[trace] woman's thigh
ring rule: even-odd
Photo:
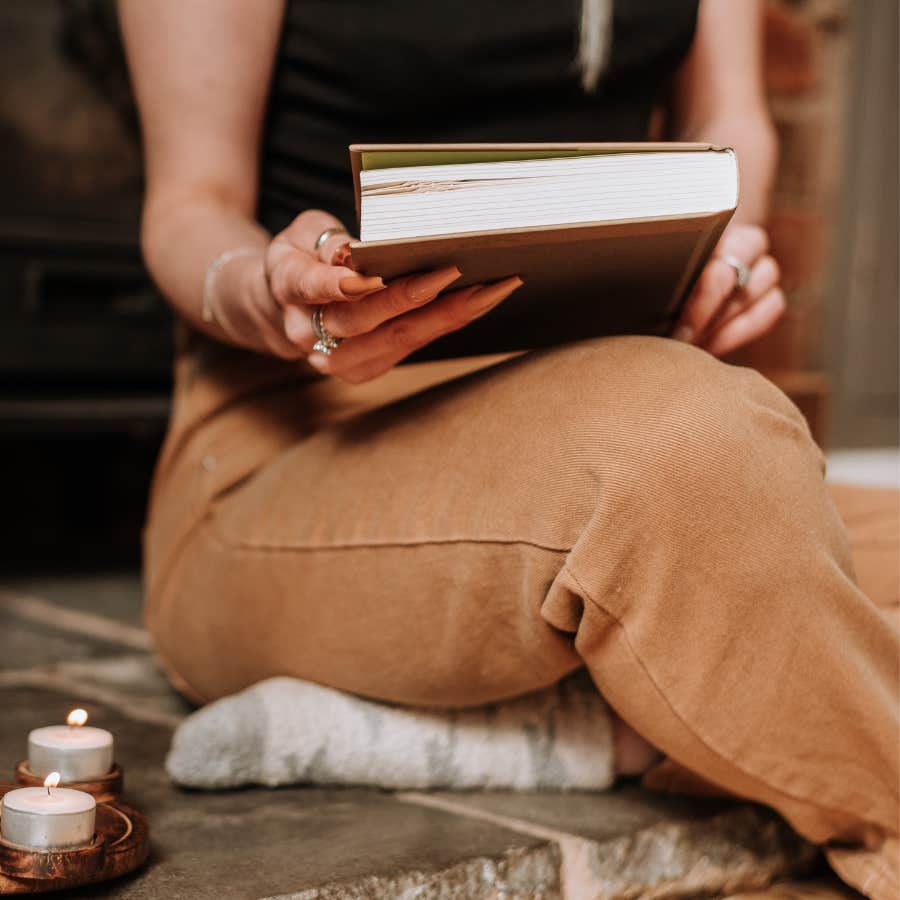
[[[371,696],[412,703],[467,704],[512,695],[552,683],[580,664],[569,637],[548,626],[539,615],[539,606],[592,507],[595,486],[587,471],[570,471],[572,433],[565,395],[579,388],[577,358],[594,354],[596,347],[571,353],[533,354],[431,388],[322,427],[269,462],[249,480],[217,500],[184,547],[160,595],[149,597],[147,619],[161,656],[177,682],[202,699],[212,699],[274,674],[289,674]]]
[[[664,423],[678,419],[678,403],[725,403],[746,384],[736,368],[725,366],[698,350],[668,340],[630,337],[597,340],[522,356],[317,430],[270,462],[252,478],[217,501],[185,547],[163,596],[151,599],[147,620],[164,661],[197,696],[209,700],[271,675],[289,674],[370,696],[409,703],[459,705],[479,703],[546,686],[581,664],[569,635],[545,623],[539,612],[566,558],[594,511],[606,458],[660,438]]]

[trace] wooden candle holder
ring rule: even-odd
[[[119,802],[98,803],[96,810],[95,833],[92,843],[69,850],[38,851],[21,848],[0,839],[0,895],[48,892],[104,881],[133,871],[145,862],[149,853],[149,834],[146,821],[141,814]],[[0,785],[0,797],[19,785]]]
[[[122,794],[124,785],[124,777],[122,769],[118,764],[114,764],[110,772],[94,780],[82,782],[61,782],[59,786],[83,791],[92,795],[98,804],[114,800]],[[23,760],[16,766],[15,779],[18,785],[26,787],[43,786],[45,775],[36,775],[29,770],[29,760]]]

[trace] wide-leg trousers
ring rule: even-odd
[[[402,366],[365,386],[297,373],[296,366],[218,353],[200,341],[181,353],[173,423],[156,474],[146,532],[147,621],[161,659],[179,689],[203,702],[272,675],[292,675],[370,697],[408,704],[473,705],[542,688],[583,665],[615,711],[668,757],[646,777],[649,784],[676,788],[702,785],[773,806],[805,837],[822,844],[839,875],[874,899],[898,897],[898,629],[890,586],[876,599],[860,589],[847,528],[824,481],[824,460],[799,412],[784,394],[753,370],[727,365],[696,348],[662,338],[620,337],[593,340],[522,355]],[[885,562],[878,536],[859,551]]]

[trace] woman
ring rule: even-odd
[[[824,485],[822,459],[797,408],[758,374],[716,360],[771,328],[785,305],[762,227],[776,148],[760,85],[760,3],[719,0],[615,3],[609,43],[609,0],[586,0],[579,28],[577,9],[544,0],[372,4],[366,1],[121,0],[122,22],[144,129],[148,177],[142,241],[149,268],[184,323],[173,418],[155,480],[146,534],[147,622],[175,685],[201,703],[275,674],[293,675],[372,697],[413,704],[474,705],[544,687],[583,665],[621,718],[619,767],[632,773],[647,767],[654,747],[669,757],[649,775],[677,787],[699,779],[775,807],[805,836],[824,845],[838,873],[874,898],[893,896],[895,881],[887,861],[896,846],[896,632],[856,585],[844,530]],[[665,88],[670,136],[735,146],[741,162],[742,203],[686,305],[673,339],[630,337],[593,340],[529,354],[396,366],[414,349],[484,313],[515,291],[517,279],[455,292],[453,268],[383,283],[344,264],[353,204],[345,146],[357,142],[641,140]],[[317,350],[311,315],[321,307],[321,326],[341,344]]]

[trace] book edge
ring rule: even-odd
[[[548,226],[527,226],[511,229],[497,229],[463,232],[456,232],[407,238],[386,239],[374,241],[355,240],[349,244],[350,250],[366,250],[414,244],[466,241],[485,238],[492,239],[521,235],[537,235],[570,231],[611,229],[626,226],[650,225],[657,223],[691,222],[697,220],[718,219],[725,214],[730,219],[736,208],[737,206],[689,214],[637,217],[613,220],[589,221]]]
[[[350,144],[348,148],[350,159],[357,219],[357,230],[359,230],[361,217],[361,201],[360,172],[363,167],[363,154],[367,152],[478,151],[511,150],[545,150],[549,152],[556,150],[607,150],[611,152],[698,151],[706,150],[720,152],[727,151],[736,156],[733,148],[727,145],[697,142],[534,142],[514,143],[451,143],[421,144],[374,144],[358,143]]]

